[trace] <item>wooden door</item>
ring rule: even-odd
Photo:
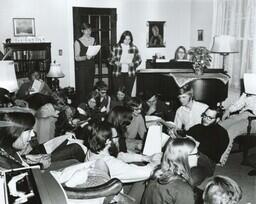
[[[101,49],[99,53],[95,59],[95,82],[99,80],[103,80],[108,84],[110,89],[112,85],[111,80],[111,72],[108,66],[108,60],[110,56],[111,49],[114,44],[116,44],[116,19],[117,21],[116,12],[116,8],[88,8],[74,7],[73,10],[74,35],[74,41],[81,36],[80,27],[83,22],[91,24],[92,28],[92,35],[95,39],[96,43],[97,44],[101,45]]]

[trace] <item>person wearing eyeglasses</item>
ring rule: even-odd
[[[209,107],[201,116],[201,124],[198,124],[192,127],[187,131],[187,135],[192,136],[195,140],[199,142],[200,144],[198,148],[201,154],[199,159],[199,163],[198,167],[194,171],[194,181],[196,183],[201,183],[205,178],[213,175],[215,168],[216,164],[220,161],[222,155],[228,147],[229,141],[229,137],[227,131],[223,127],[218,124],[222,115],[222,111],[219,107],[215,108],[216,107]]]
[[[100,97],[98,107],[99,105],[99,110],[104,114],[105,112],[105,114],[109,113],[110,109],[111,98],[107,93],[108,89],[108,85],[103,81],[98,81],[95,85],[94,89],[98,92]]]

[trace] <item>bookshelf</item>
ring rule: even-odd
[[[50,68],[51,58],[51,43],[4,43],[4,48],[5,54],[10,50],[11,50],[10,55],[9,53],[8,59],[13,60],[15,64],[15,67],[17,78],[20,78],[29,77],[29,73],[34,70],[38,71],[42,80],[46,81],[46,75],[48,72]]]

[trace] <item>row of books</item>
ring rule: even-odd
[[[13,60],[42,60],[47,58],[47,54],[46,50],[16,50],[14,51],[13,52]]]
[[[29,78],[28,73],[24,72],[18,72],[20,73],[16,73],[16,77],[19,79],[20,78],[28,78],[28,76]],[[40,79],[44,80],[45,81],[47,73],[45,73],[41,72],[40,75]]]
[[[20,62],[16,62],[15,65],[15,69],[16,73],[23,72],[27,73],[27,75],[30,71],[31,70],[36,70],[44,72],[47,72],[48,70],[48,66],[49,68],[48,62],[44,61],[24,61]]]

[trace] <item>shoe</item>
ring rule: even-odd
[[[248,173],[249,176],[256,176],[256,169],[254,169],[250,171]]]

